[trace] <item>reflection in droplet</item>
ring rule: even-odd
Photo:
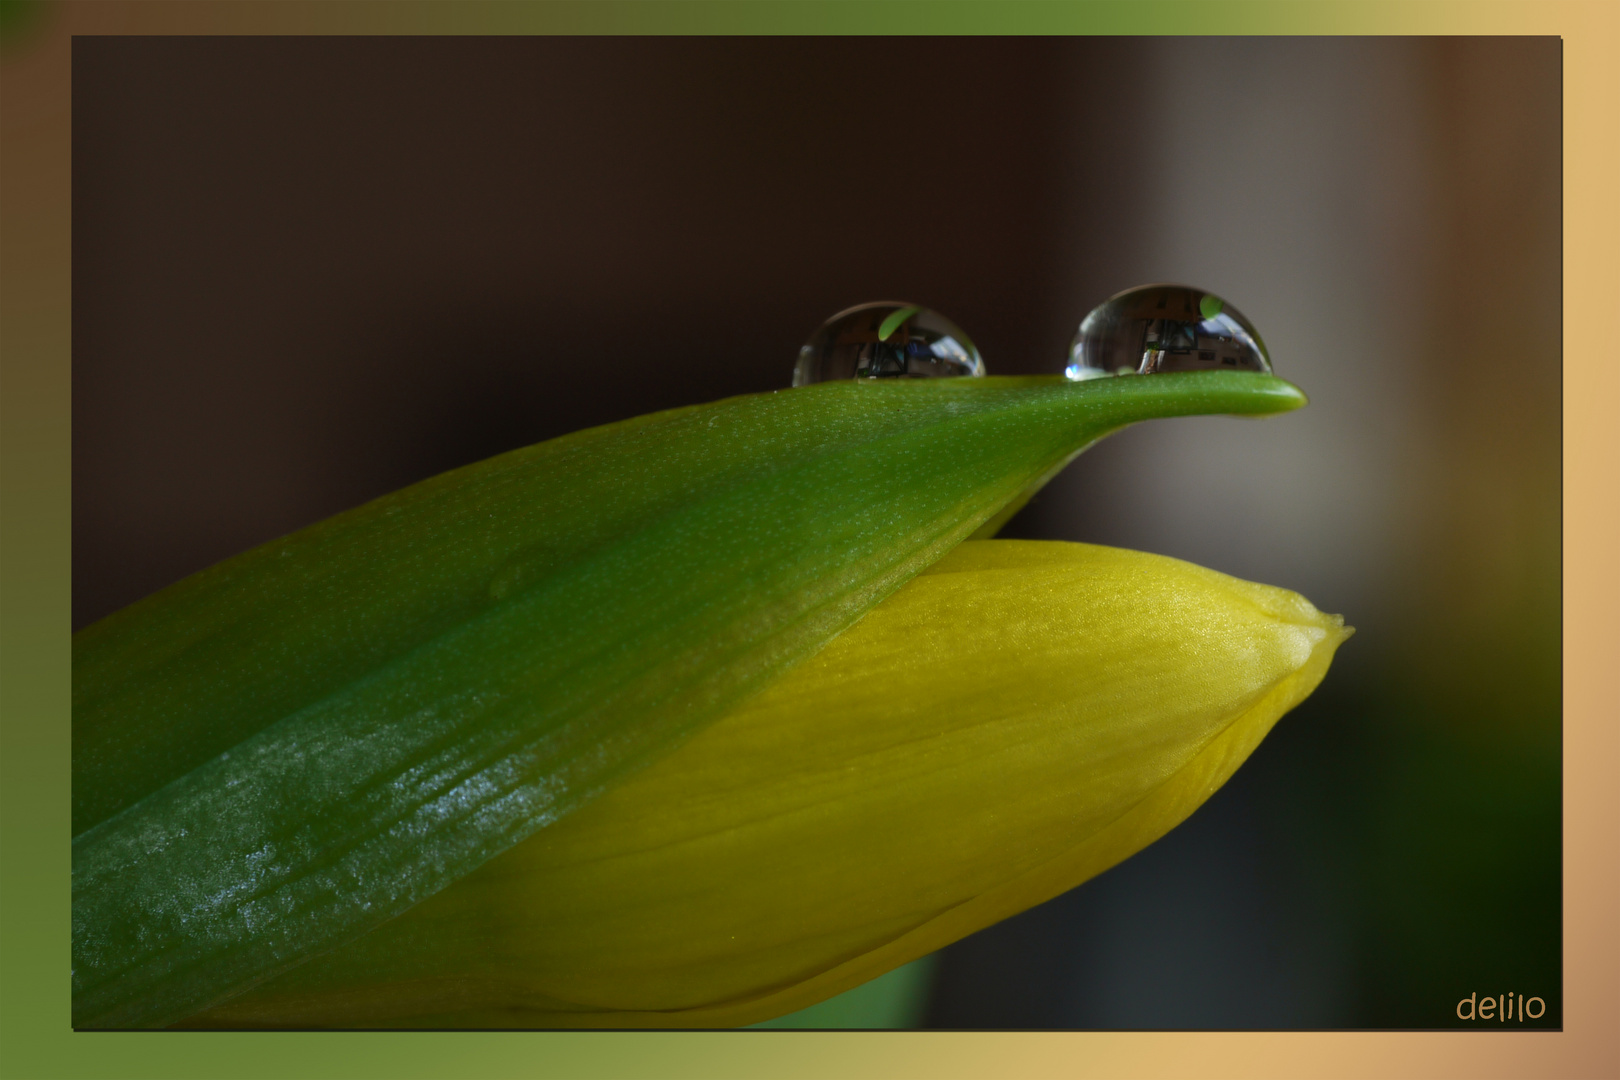
[[[1161,284],[1138,287],[1113,296],[1086,316],[1072,342],[1065,374],[1071,380],[1081,380],[1111,375],[1210,370],[1272,372],[1269,355],[1259,333],[1241,313],[1217,296],[1193,287]]]
[[[840,379],[923,378],[985,375],[985,366],[973,342],[956,325],[928,308],[896,302],[877,302],[855,306],[835,314],[817,330],[799,352],[792,385],[799,386]]]

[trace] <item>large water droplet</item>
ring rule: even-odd
[[[1072,343],[1065,375],[1074,381],[1119,374],[1220,370],[1271,373],[1270,357],[1258,332],[1242,314],[1216,295],[1188,286],[1159,284],[1138,287],[1115,295],[1086,315]]]
[[[845,309],[828,319],[801,348],[793,375],[793,386],[845,379],[922,378],[985,375],[985,366],[974,344],[961,329],[936,312],[920,306],[894,302],[873,302]]]

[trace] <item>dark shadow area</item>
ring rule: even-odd
[[[1102,49],[1088,42],[632,39],[96,39],[74,45],[74,625],[78,627],[213,561],[434,472],[559,433],[664,408],[787,385],[798,346],[825,317],[850,304],[889,295],[928,303],[967,325],[996,372],[1056,369],[1069,332],[1052,270],[1060,241],[1049,228],[1069,192],[1064,81]],[[898,62],[950,78],[870,78]]]

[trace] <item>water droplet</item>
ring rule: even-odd
[[[1115,295],[1086,315],[1072,343],[1065,373],[1069,379],[1080,380],[1113,375],[1212,370],[1272,372],[1269,355],[1259,333],[1243,315],[1219,297],[1189,286],[1160,284],[1137,287]]]
[[[896,302],[875,302],[848,308],[829,318],[801,348],[794,372],[792,386],[844,379],[921,378],[985,375],[985,366],[975,346],[963,331],[938,313],[924,307]]]

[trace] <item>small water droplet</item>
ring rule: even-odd
[[[983,376],[986,368],[975,346],[962,330],[938,313],[924,307],[897,302],[874,302],[847,308],[828,319],[800,349],[791,385],[802,386],[830,380]]]
[[[1072,343],[1064,375],[1075,381],[1112,375],[1211,370],[1272,372],[1269,355],[1257,330],[1239,311],[1217,296],[1190,286],[1159,284],[1143,286],[1121,292],[1092,310],[1084,319]]]

